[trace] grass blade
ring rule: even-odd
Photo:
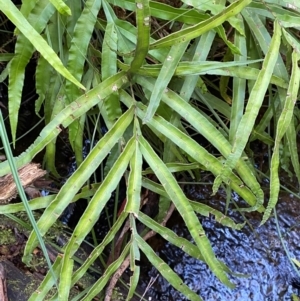
[[[142,169],[142,165],[143,161],[141,152],[139,148],[138,140],[136,140],[135,152],[130,161],[130,169],[128,181],[127,196],[127,202],[124,211],[128,213],[132,213],[135,215],[137,215],[140,209],[141,203],[141,185]],[[140,135],[139,127],[137,118],[135,121],[135,125],[137,129],[136,135]]]
[[[133,60],[131,63],[130,71],[133,73],[137,71],[142,65],[148,52],[149,47],[150,35],[150,22],[151,18],[149,4],[149,0],[136,0],[136,13],[137,35],[137,43],[135,51],[135,55]]]
[[[106,27],[102,49],[102,66],[101,64],[102,80],[104,80],[113,75],[117,72],[117,49],[118,37],[115,24],[113,22],[109,22]],[[117,91],[108,97],[104,103],[104,107],[106,111],[108,119],[106,123],[108,130],[112,125],[122,114],[118,95]]]
[[[215,125],[209,122],[209,120],[190,105],[185,102],[178,94],[170,90],[166,91],[168,92],[163,93],[162,98],[163,102],[167,104],[171,108],[177,112],[181,117],[185,119],[202,135],[215,146],[226,159],[231,155],[231,145],[221,132],[216,129]],[[260,207],[263,201],[263,192],[260,187],[260,186],[248,165],[245,161],[239,158],[238,163],[235,168],[244,182],[254,193],[257,197],[257,206]],[[138,77],[137,82],[150,91],[154,88],[150,81],[143,78]],[[230,182],[228,175],[226,178],[227,179],[226,183]],[[220,170],[218,175],[222,174]],[[186,151],[185,147],[181,148]],[[170,138],[175,143],[174,139]],[[249,210],[254,210],[250,208]]]
[[[61,0],[49,0],[53,5],[59,12],[59,13],[64,14],[71,16],[72,13],[71,12],[70,8]]]
[[[235,286],[231,283],[219,264],[215,256],[208,239],[194,211],[189,203],[180,187],[173,176],[145,139],[141,136],[139,140],[140,145],[143,156],[148,163],[163,186],[179,212],[184,220],[187,227],[199,249],[205,261],[218,278],[226,285],[231,288]]]
[[[195,38],[212,29],[220,25],[225,21],[232,16],[234,16],[240,12],[244,8],[251,3],[251,0],[238,0],[233,3],[221,12],[210,18],[195,25],[185,29],[179,31],[169,35],[151,44],[150,45],[150,49],[165,47],[171,46],[175,44],[181,43],[185,41],[189,41],[194,38]]]
[[[11,131],[13,144],[15,147],[16,132],[20,106],[22,98],[22,92],[24,84],[25,72],[25,68],[33,55],[34,49],[33,45],[29,43],[27,37],[22,34],[18,34],[16,43],[15,48],[15,54],[12,60],[9,69],[9,84],[8,88],[9,100],[9,118],[11,127]],[[28,21],[39,34],[42,31],[55,11],[54,7],[47,1],[43,0],[44,1],[39,1],[31,12],[28,17]]]
[[[182,132],[176,127],[172,125],[160,116],[154,116],[148,125],[152,128],[159,132],[164,136],[171,140],[179,147],[196,161],[203,165],[205,169],[211,171],[215,176],[219,175],[220,169],[222,169],[222,165],[221,161],[209,153],[205,148],[201,147],[198,143]],[[256,202],[256,199],[252,192],[245,186],[241,180],[232,173],[228,179],[229,184],[250,206],[254,206]],[[130,107],[134,102],[131,97],[122,90],[120,92],[121,101]],[[139,103],[136,105],[138,106],[137,113],[140,119],[144,118],[145,107]],[[264,210],[262,205],[258,210],[260,212]]]
[[[241,78],[233,77],[233,93],[230,123],[229,140],[232,145],[234,137],[239,124],[243,114],[244,108],[244,104],[246,89],[246,80]],[[247,50],[246,41],[245,37],[240,34],[239,32],[235,32],[235,38],[234,36],[236,46],[240,49],[241,55],[234,55],[234,61],[242,62],[247,60]]]
[[[151,247],[138,235],[136,235],[136,240],[140,249],[141,249],[151,263],[173,287],[179,291],[186,296],[189,300],[194,301],[201,301],[202,299],[185,284],[184,284],[182,280],[158,255],[157,256]]]
[[[267,54],[256,82],[255,82],[248,101],[245,112],[239,124],[232,147],[232,149],[220,174],[215,180],[213,187],[213,192],[217,191],[222,181],[227,181],[228,172],[235,168],[244,150],[254,126],[255,121],[265,96],[265,94],[270,83],[270,79],[277,60],[281,39],[281,30],[278,22],[275,22],[275,31]],[[258,202],[254,209],[256,209],[262,205],[263,199],[258,199]]]
[[[23,34],[33,45],[41,54],[53,67],[54,69],[66,78],[85,91],[85,87],[79,82],[76,79],[64,66],[61,61],[53,50],[31,25],[13,3],[9,0],[0,0],[0,9],[9,19]]]
[[[41,131],[40,135],[30,147],[16,159],[16,164],[18,168],[30,162],[35,155],[39,152],[61,132],[60,125],[66,127],[83,114],[85,113],[91,108],[97,104],[102,102],[107,96],[114,92],[129,80],[125,77],[125,72],[120,72],[109,78],[84,95],[80,97],[63,110]],[[2,162],[0,165],[0,176],[6,175],[10,171],[8,162]]]
[[[143,120],[143,123],[147,123],[153,116],[160,103],[161,98],[169,83],[173,76],[177,66],[183,55],[189,43],[190,42],[185,42],[178,45],[173,46],[170,51],[161,69],[156,81],[150,98],[149,103],[146,114]]]
[[[128,301],[132,300],[132,298],[136,290],[138,282],[140,275],[140,267],[138,264],[140,261],[140,253],[136,239],[135,239],[138,234],[137,230],[136,225],[135,219],[137,215],[130,214],[130,226],[132,233],[132,241],[130,249],[130,268],[133,274],[130,278],[130,286],[126,301]]]
[[[16,184],[17,189],[25,208],[27,214],[31,224],[33,228],[33,232],[36,236],[46,260],[48,266],[51,274],[53,278],[54,283],[57,283],[57,278],[53,270],[51,262],[44,242],[34,217],[28,204],[27,198],[19,176],[12,152],[10,147],[1,110],[0,111],[0,135],[5,151],[8,163],[9,163],[14,180]]]
[[[77,224],[71,237],[68,243],[65,248],[64,261],[63,259],[62,270],[68,269],[68,263],[67,258],[71,258],[77,250],[81,243],[91,230],[94,225],[97,221],[102,210],[111,196],[111,194],[115,189],[124,173],[133,154],[135,146],[134,139],[131,139],[127,144],[124,150],[118,159],[115,163],[110,171],[89,203],[84,213],[81,218]],[[97,290],[99,289],[97,281],[94,286]],[[91,289],[90,294],[92,294],[93,289]],[[122,255],[117,261],[121,260]],[[108,277],[107,274],[102,277]]]
[[[271,163],[270,188],[270,198],[265,212],[262,220],[261,225],[265,223],[269,217],[273,208],[275,207],[278,200],[278,196],[280,187],[278,171],[280,159],[280,142],[290,125],[293,118],[293,111],[296,101],[298,95],[300,79],[300,70],[298,66],[299,57],[299,53],[294,50],[292,56],[292,73],[285,103],[281,114],[278,121],[277,126],[275,142]]]
[[[133,108],[131,108],[121,117],[115,125],[98,143],[89,154],[84,161],[67,181],[61,189],[52,203],[47,208],[44,212],[39,221],[38,224],[41,234],[44,235],[62,213],[77,192],[88,179],[117,142],[123,134],[127,127],[131,123],[133,116]],[[24,253],[24,261],[30,255],[36,244],[36,237],[34,233],[32,233],[28,239]]]

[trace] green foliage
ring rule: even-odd
[[[120,255],[106,270],[102,277],[86,292],[82,300],[90,300],[102,290],[127,257],[133,272],[128,298],[131,298],[137,285],[140,271],[135,263],[143,252],[160,273],[178,290],[192,300],[201,300],[155,253],[136,227],[136,220],[155,232],[190,255],[203,261],[226,286],[234,287],[228,277],[229,269],[217,259],[197,215],[212,215],[223,225],[237,229],[243,227],[216,210],[189,200],[176,180],[176,172],[186,172],[195,180],[203,170],[215,176],[214,193],[223,185],[231,187],[249,206],[240,210],[264,212],[262,223],[267,220],[278,199],[280,180],[278,174],[283,161],[287,170],[293,169],[299,181],[300,172],[296,141],[299,112],[295,105],[299,90],[299,55],[300,47],[297,29],[300,24],[300,6],[282,1],[230,1],[227,7],[224,0],[213,5],[207,1],[181,1],[189,5],[190,9],[172,7],[166,4],[147,0],[124,0],[52,1],[24,1],[19,11],[10,1],[0,0],[0,8],[16,27],[15,53],[0,58],[8,62],[1,78],[9,74],[9,116],[14,144],[26,66],[33,55],[37,63],[35,78],[38,97],[35,104],[36,112],[45,116],[45,125],[36,141],[14,161],[19,168],[31,160],[46,147],[45,160],[47,169],[54,175],[59,176],[55,166],[56,140],[62,129],[68,129],[69,141],[75,154],[78,167],[56,195],[29,202],[31,210],[45,209],[37,224],[40,234],[44,236],[69,204],[83,197],[90,201],[63,251],[63,259],[58,258],[51,269],[59,280],[56,299],[68,300],[70,289],[111,242],[126,220],[130,223],[131,235]],[[127,181],[127,201],[123,212],[118,216],[109,232],[79,269],[73,272],[73,256],[92,229],[123,176]],[[270,200],[265,211],[264,194],[252,161],[249,142],[257,140],[273,148],[270,170]],[[86,158],[82,157],[83,134],[92,120],[100,120],[100,115],[109,131],[94,145]],[[179,237],[165,226],[166,214],[173,203],[185,223],[195,243]],[[147,189],[159,195],[159,213],[154,219],[142,213],[141,189]],[[49,273],[31,300],[41,300],[56,282]],[[106,176],[90,190],[84,187],[101,164],[105,164]],[[31,254],[38,242],[36,233],[32,231],[26,246],[23,260],[30,265]],[[0,214],[24,210],[21,204],[0,206]],[[207,149],[193,138],[188,129],[214,146],[214,151]],[[0,164],[0,177],[10,172],[8,163],[4,162]],[[148,173],[156,175],[158,184],[146,177]],[[282,146],[289,151],[280,157]],[[209,79],[218,79],[219,86]],[[274,136],[269,129],[273,122]],[[145,163],[150,167],[146,170],[142,169]],[[99,130],[96,122],[94,134]]]

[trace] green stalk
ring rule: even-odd
[[[35,233],[36,233],[39,242],[43,253],[47,262],[47,264],[55,282],[57,287],[57,278],[52,268],[52,264],[48,255],[46,247],[42,237],[40,234],[38,227],[31,210],[23,187],[21,183],[15,163],[14,158],[12,153],[7,135],[1,109],[0,111],[0,134],[2,142],[4,146],[5,153],[13,176],[14,181],[15,181],[18,192],[23,203],[27,214]]]

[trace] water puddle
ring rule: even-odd
[[[231,281],[236,284],[236,289],[232,290],[224,286],[213,274],[205,264],[187,255],[179,249],[168,243],[164,243],[157,237],[157,252],[162,259],[167,262],[189,287],[206,301],[219,300],[239,300],[268,301],[291,300],[292,293],[298,294],[297,288],[291,285],[292,279],[297,276],[281,243],[277,230],[274,215],[265,225],[258,227],[262,217],[258,214],[246,213],[251,226],[247,225],[240,231],[234,230],[225,227],[214,221],[213,217],[206,218],[200,217],[201,222],[212,245],[217,258],[221,260],[234,272],[248,275],[248,277],[241,278],[230,276]],[[292,258],[300,259],[299,231],[300,211],[300,200],[287,193],[282,193],[277,206],[278,221],[286,248]],[[145,289],[151,278],[156,280],[149,291],[152,300],[169,301],[175,300],[179,301],[188,300],[171,286],[164,278],[160,276],[156,269],[144,270],[143,286]],[[189,192],[189,198],[199,200],[217,209],[224,209],[225,196],[213,197],[203,191],[203,186],[198,188],[192,188]],[[180,219],[179,215],[174,225],[169,225],[178,235],[191,240],[189,233],[182,222],[178,222]],[[239,223],[244,222],[239,212],[233,212],[228,215]]]

